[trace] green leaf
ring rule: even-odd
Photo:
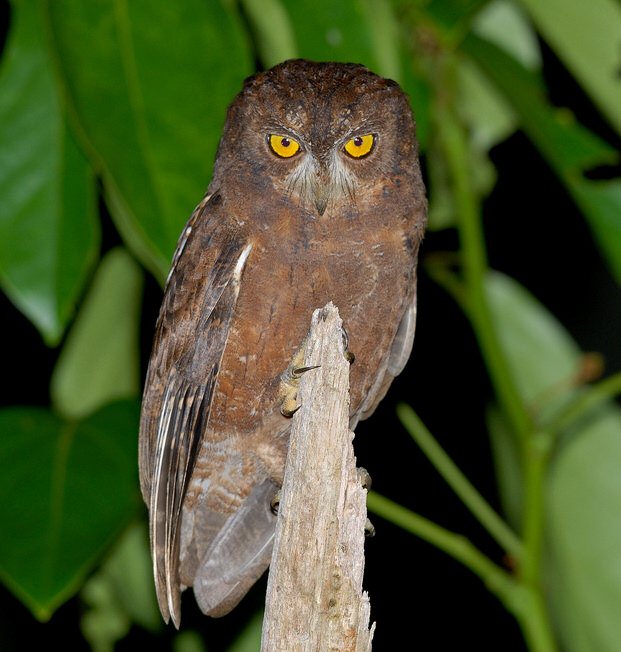
[[[504,50],[526,68],[533,70],[540,70],[542,61],[540,49],[535,31],[520,6],[511,0],[495,0],[483,8],[475,17],[472,24],[472,30],[479,36],[488,40]]]
[[[588,181],[581,179],[572,184],[571,189],[572,195],[580,208],[589,218],[589,223],[600,249],[604,254],[618,283],[621,284],[621,178],[609,181]]]
[[[508,137],[517,127],[517,118],[514,110],[500,92],[482,72],[468,59],[459,60],[460,102],[461,106],[460,111],[465,117],[473,147],[487,152],[493,146]],[[478,13],[473,22],[472,27],[474,33],[494,43],[516,59],[528,69],[537,70],[541,68],[541,54],[534,30],[518,6],[508,0],[496,0],[485,7]]]
[[[547,528],[545,567],[547,594],[551,604],[557,630],[563,638],[564,648],[570,652],[616,651],[621,634],[621,622],[617,617],[621,604],[621,584],[617,570],[621,565],[621,409],[606,403],[584,415],[564,433],[548,473],[546,491]],[[572,382],[578,367],[580,353],[577,345],[550,313],[516,282],[498,273],[491,273],[487,279],[487,295],[502,349],[522,399],[539,409],[557,407],[578,391]],[[487,415],[503,504],[512,522],[520,521],[522,488],[517,443],[495,409]]]
[[[3,529],[0,539],[0,574],[5,584],[21,599],[38,619],[47,620],[58,606],[76,591],[103,552],[135,512],[140,501],[138,488],[136,435],[138,428],[139,406],[134,402],[118,402],[105,407],[90,418],[79,422],[64,421],[43,408],[14,407],[0,410],[0,468],[4,469],[0,477],[0,519]]]
[[[621,27],[621,5],[616,0],[590,0],[586,2],[579,0],[521,0],[521,4],[525,7],[545,39],[621,135],[621,79],[619,75],[619,54]]]
[[[537,74],[527,70],[497,47],[471,34],[464,42],[464,49],[502,92],[515,110],[525,131],[554,170],[586,217],[600,249],[606,257],[613,272],[621,284],[621,214],[619,210],[621,199],[621,183],[618,179],[608,182],[588,181],[582,174],[591,167],[617,162],[620,154],[601,139],[578,123],[573,116],[566,111],[553,109],[544,97],[543,82]]]
[[[229,648],[228,652],[253,652],[260,649],[262,630],[262,626],[264,614],[262,611],[256,613],[249,621],[245,627]]]
[[[360,63],[365,65],[378,74],[394,79],[398,82],[403,82],[403,55],[398,30],[398,25],[390,4],[387,0],[346,0],[337,3],[329,0],[284,0],[295,30],[301,56],[318,61],[334,61]]]
[[[102,261],[87,297],[70,332],[52,375],[51,394],[54,408],[65,417],[74,419],[84,417],[112,400],[136,396],[139,391],[139,315],[143,278],[140,268],[123,248],[118,248],[109,252]]]
[[[100,234],[95,214],[95,194],[91,170],[67,129],[42,36],[40,19],[35,1],[14,2],[11,30],[0,73],[0,194],[2,198],[0,217],[0,281],[3,289],[17,307],[33,322],[49,345],[57,344],[73,311],[97,254]]]
[[[241,0],[241,3],[250,23],[257,45],[258,54],[264,67],[269,68],[285,60],[298,57],[294,31],[288,13],[280,0]]]
[[[568,385],[580,369],[580,350],[563,326],[521,285],[509,277],[497,272],[490,272],[486,279],[486,295],[501,347],[518,391],[524,403],[541,405],[542,401],[555,402],[559,394],[566,392]]]
[[[45,0],[50,31],[61,74],[65,82],[69,101],[89,154],[101,170],[108,202],[117,226],[129,246],[160,279],[164,279],[179,233],[206,190],[227,106],[241,87],[242,80],[252,71],[248,48],[235,15],[220,0],[152,0],[83,2],[79,0]]]
[[[377,68],[367,24],[364,3],[360,0],[345,0],[341,2],[333,2],[329,0],[284,0],[284,4],[291,18],[301,56],[315,61],[330,61],[351,62],[364,64],[379,74],[382,72]]]
[[[545,96],[545,87],[542,77],[535,71],[527,70],[519,62],[502,50],[491,43],[471,33],[463,42],[463,49],[485,73],[513,107],[520,119],[523,128],[542,154],[564,181],[596,165],[614,162],[618,155],[614,149],[576,121],[574,117],[566,111],[556,110],[549,104]]]
[[[125,636],[134,622],[151,631],[156,632],[160,631],[164,624],[158,608],[153,579],[153,574],[147,529],[145,523],[134,523],[123,535],[108,558],[96,574],[88,580],[81,592],[81,597],[89,607],[81,619],[81,628],[92,649],[98,651],[113,650],[116,642]]]
[[[489,4],[490,0],[431,0],[423,4],[425,16],[432,21],[435,28],[440,30],[445,33],[444,36],[448,34],[463,34],[464,30],[468,30],[472,21],[485,5]]]
[[[187,630],[177,633],[173,641],[173,652],[206,652],[206,648],[199,632],[192,630]]]
[[[621,476],[621,410],[615,406],[609,405],[590,415],[562,449],[551,469],[547,494],[550,596],[557,627],[565,651],[570,652],[617,652],[621,638],[621,622],[618,616],[621,609]]]

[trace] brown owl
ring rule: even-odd
[[[142,492],[150,513],[150,533],[157,596],[164,619],[179,625],[181,591],[191,585],[203,613],[218,617],[231,611],[269,564],[276,521],[271,505],[282,483],[291,422],[283,405],[283,392],[292,362],[304,341],[313,311],[331,301],[339,308],[355,363],[351,367],[351,424],[370,415],[408,359],[412,345],[416,313],[416,262],[426,220],[426,198],[419,167],[415,125],[407,97],[397,84],[359,65],[291,60],[247,79],[228,111],[209,189],[182,232],[173,260],[157,325],[144,393],[140,437],[140,471]]]

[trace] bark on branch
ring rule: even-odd
[[[316,652],[329,651],[370,652],[374,626],[369,630],[370,606],[368,595],[362,591],[364,564],[364,531],[366,520],[366,493],[355,465],[352,442],[354,434],[349,429],[349,365],[343,355],[342,323],[336,308],[330,303],[313,314],[304,366],[322,365],[302,375],[298,396],[301,407],[294,415],[288,456],[281,496],[274,549],[269,573],[261,652]]]

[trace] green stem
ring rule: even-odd
[[[520,585],[529,598],[523,606],[515,605],[511,609],[520,622],[530,649],[539,652],[552,652],[556,647],[547,611],[541,593],[541,564],[544,530],[544,482],[550,447],[549,433],[535,433],[529,414],[517,391],[496,335],[485,292],[485,278],[488,270],[479,199],[476,195],[470,173],[470,163],[466,133],[455,111],[456,101],[451,82],[454,71],[454,57],[449,51],[436,55],[434,80],[436,93],[434,110],[438,128],[437,132],[451,178],[456,209],[463,264],[464,304],[476,336],[501,408],[522,446],[525,472],[525,516],[522,564],[520,568]]]
[[[440,474],[466,506],[504,550],[519,560],[522,555],[522,544],[520,540],[503,519],[499,516],[459,469],[438,443],[411,407],[405,404],[398,404],[397,411],[399,418],[408,431]]]
[[[485,293],[485,276],[488,270],[479,201],[474,192],[469,170],[467,142],[465,133],[450,105],[440,99],[437,106],[439,123],[442,127],[438,131],[453,182],[457,211],[459,215],[458,229],[460,238],[466,294],[465,304],[501,406],[519,438],[524,441],[531,429],[530,418],[518,394],[502,354],[495,332]]]
[[[465,537],[450,531],[412,512],[406,508],[371,490],[367,498],[368,507],[374,513],[433,545],[464,565],[482,580],[488,588],[518,620],[530,649],[536,652],[555,652],[557,648],[549,626],[545,606],[538,591],[517,580],[482,553]]]
[[[545,517],[544,495],[546,474],[547,467],[554,440],[548,432],[541,431],[533,433],[529,439],[525,457],[525,486],[523,536],[524,547],[525,553],[520,566],[520,574],[522,579],[530,585],[536,587],[541,585],[541,568],[543,552]]]
[[[465,537],[445,529],[381,495],[372,490],[367,497],[368,506],[371,511],[433,545],[464,565],[482,580],[488,588],[518,620],[523,628],[527,639],[533,638],[540,642],[548,641],[538,632],[542,629],[538,624],[538,618],[532,616],[538,597],[532,590],[519,583],[506,571],[493,562],[481,552]],[[553,652],[554,646],[545,647],[540,645],[531,647],[538,652]],[[532,629],[533,635],[529,633]]]
[[[547,430],[556,435],[566,429],[577,420],[588,413],[621,393],[621,371],[592,385],[585,391],[581,393],[567,406],[563,410],[544,425]]]
[[[500,594],[504,602],[508,593],[515,588],[517,583],[511,576],[482,553],[465,537],[450,531],[432,522],[383,496],[374,491],[370,491],[367,498],[368,508],[373,512],[409,532],[428,542],[463,564],[484,581],[495,593]]]

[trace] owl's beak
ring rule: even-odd
[[[318,212],[320,216],[323,216],[328,204],[329,198],[329,186],[321,184],[316,186],[313,193],[314,197],[313,201]]]
[[[324,214],[331,195],[332,184],[330,182],[330,172],[327,165],[322,161],[318,161],[318,168],[315,172],[315,177],[312,184],[312,188],[313,202],[320,216]]]

